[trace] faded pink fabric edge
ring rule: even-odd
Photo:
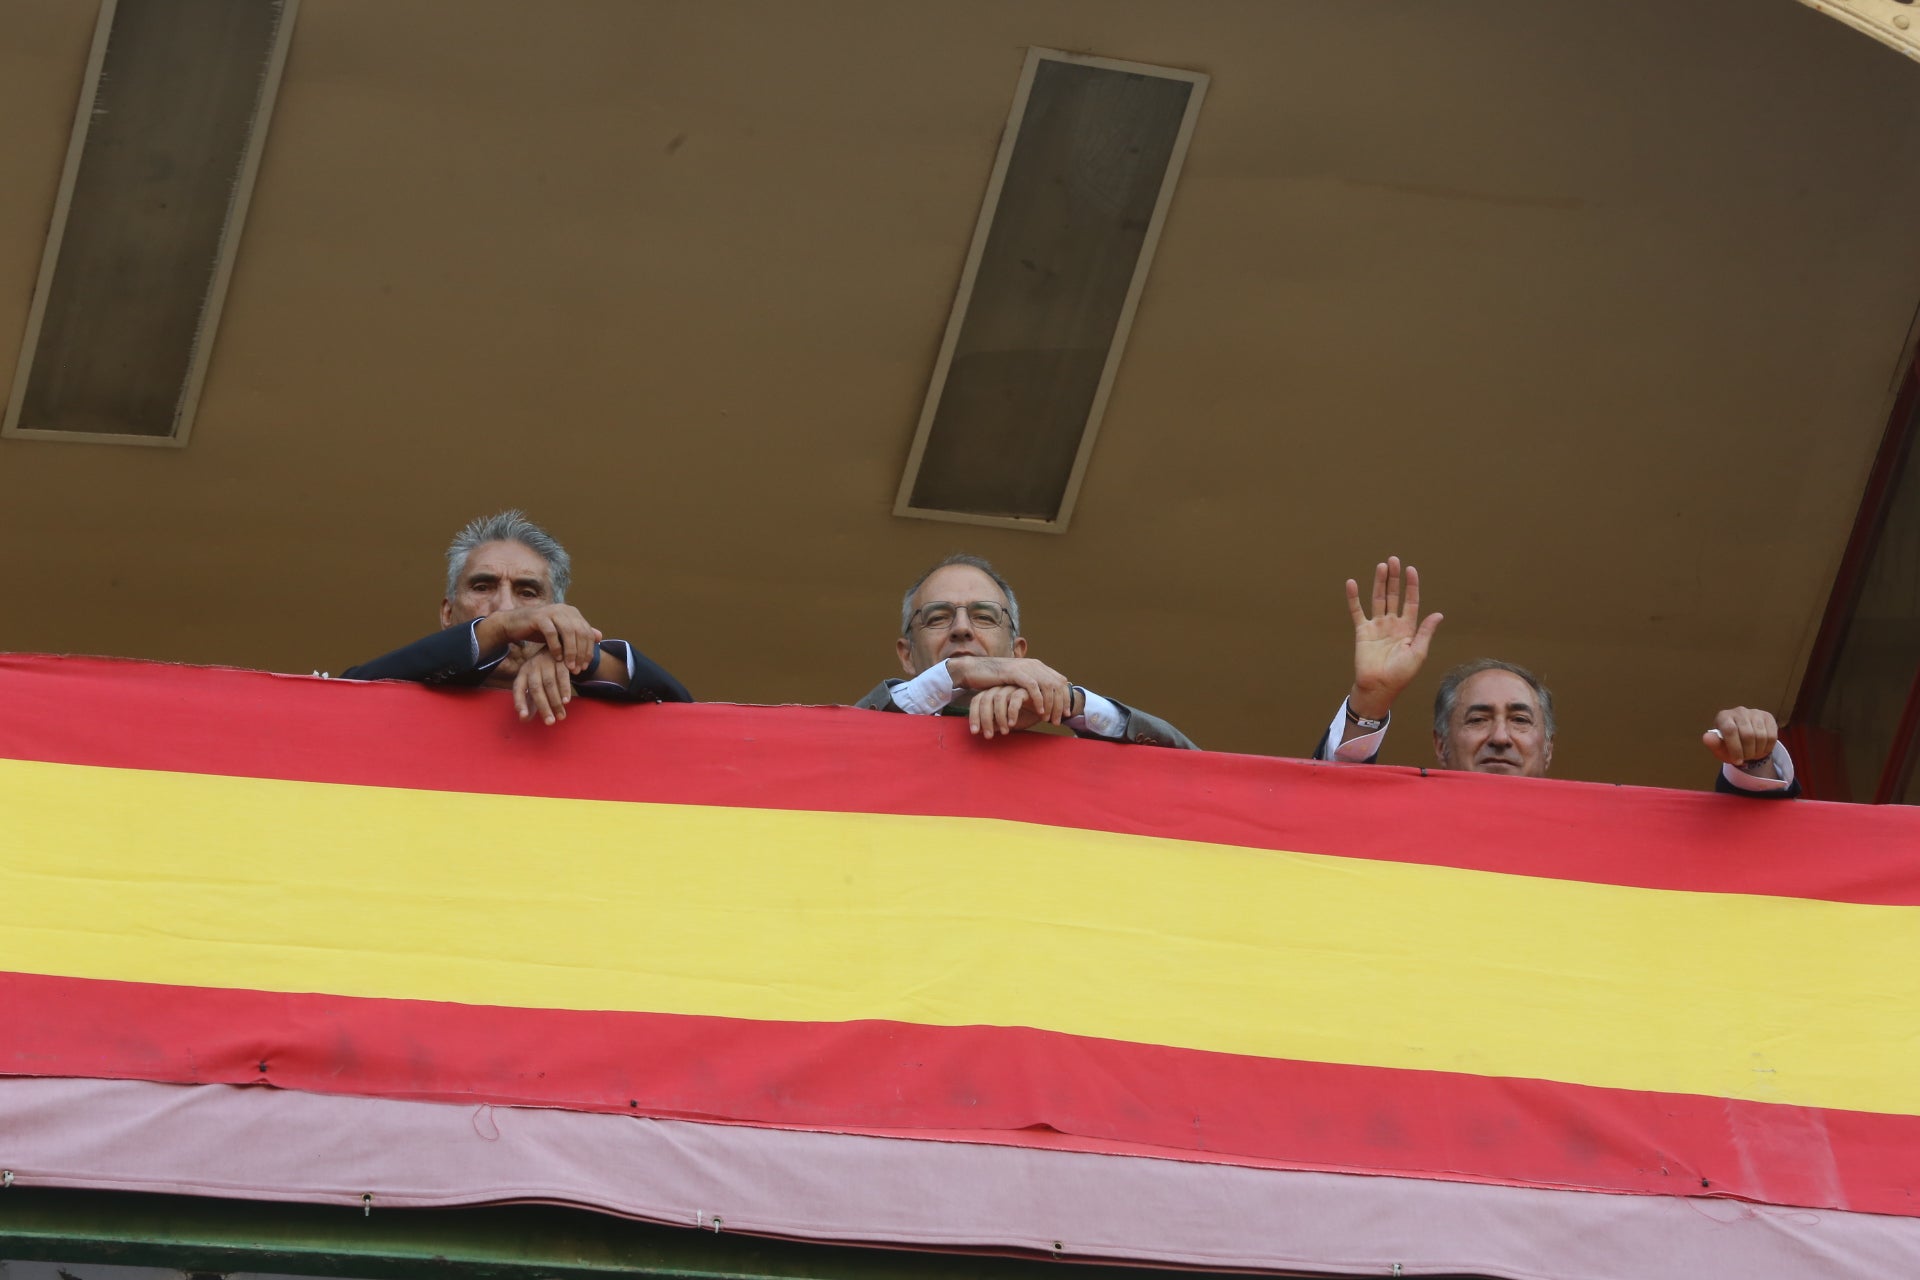
[[[370,1193],[375,1211],[526,1201],[563,1204],[670,1225],[802,1239],[929,1248],[1023,1250],[1049,1256],[1208,1268],[1311,1271],[1331,1276],[1481,1274],[1519,1280],[1689,1280],[1711,1273],[1769,1280],[1920,1274],[1920,1219],[1775,1207],[1728,1200],[1621,1195],[1206,1164],[1167,1159],[697,1123],[617,1115],[310,1094],[262,1087],[0,1077],[0,1158],[19,1184],[361,1206]]]

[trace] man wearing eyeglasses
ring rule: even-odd
[[[1170,724],[1078,686],[1047,665],[1027,656],[1027,640],[1020,632],[1019,604],[1010,585],[983,558],[956,554],[937,564],[910,587],[902,600],[902,633],[895,646],[907,679],[887,679],[855,704],[863,709],[921,714],[967,715],[971,732],[989,740],[1044,722],[1060,724],[1084,738],[1193,749],[1198,746]]]

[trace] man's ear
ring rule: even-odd
[[[1542,755],[1542,771],[1544,775],[1551,768],[1554,740],[1550,737],[1545,740]]]
[[[1449,761],[1447,737],[1437,730],[1432,735],[1435,755],[1439,765],[1443,769],[1452,767]]]
[[[443,629],[451,625],[453,620],[453,607],[450,599],[443,598],[439,609],[440,624]]]
[[[1027,651],[1027,642],[1025,636],[1020,636],[1015,639],[1011,648],[1011,655],[1016,658],[1020,658],[1024,657]]]
[[[912,647],[907,638],[901,637],[896,640],[896,650],[903,669],[909,678],[917,676],[920,672],[913,666]]]

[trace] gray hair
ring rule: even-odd
[[[902,597],[901,616],[901,631],[903,636],[910,634],[915,595],[933,574],[944,568],[958,566],[972,568],[986,575],[1006,598],[1011,634],[1018,637],[1021,629],[1020,610],[1016,595],[1007,580],[984,558],[956,552],[923,572],[906,591]]]
[[[571,562],[567,551],[549,534],[531,521],[519,509],[510,509],[493,515],[472,520],[457,533],[448,547],[446,599],[455,599],[468,558],[474,549],[483,544],[496,541],[510,541],[519,543],[543,558],[547,564],[554,602],[563,602],[571,580]]]
[[[1443,738],[1447,735],[1458,698],[1459,687],[1468,679],[1485,671],[1496,670],[1511,673],[1525,682],[1533,691],[1538,702],[1546,739],[1552,739],[1557,729],[1551,692],[1527,669],[1501,660],[1482,658],[1459,665],[1445,674],[1437,691],[1434,704],[1434,731]]]

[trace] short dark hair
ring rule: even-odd
[[[1434,705],[1434,731],[1444,738],[1449,730],[1452,714],[1457,704],[1459,686],[1473,676],[1489,670],[1505,671],[1522,679],[1533,691],[1538,702],[1546,738],[1551,739],[1555,735],[1556,724],[1551,692],[1535,675],[1525,668],[1502,660],[1481,658],[1459,665],[1445,674],[1436,693]]]
[[[472,550],[485,543],[495,541],[515,541],[542,557],[547,564],[554,603],[564,602],[571,576],[570,557],[560,543],[516,508],[472,520],[455,535],[447,551],[447,578],[446,599],[451,600],[457,596],[460,580]]]
[[[958,566],[973,568],[989,577],[1006,598],[1011,635],[1018,636],[1021,630],[1020,609],[1013,589],[1003,576],[984,558],[964,553],[954,553],[927,569],[911,584],[902,597],[901,632],[904,637],[911,632],[914,596],[933,574],[944,568]]]

